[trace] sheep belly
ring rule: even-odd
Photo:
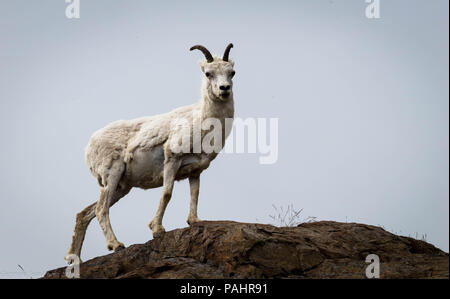
[[[126,179],[127,185],[144,189],[156,188],[163,186],[164,164],[165,159],[163,145],[159,145],[148,150],[137,149],[134,153],[132,159],[127,166]],[[208,168],[212,157],[204,154],[189,154],[182,157],[181,160],[180,167],[176,175],[176,180],[182,180],[194,175],[195,176],[199,175],[204,169]]]
[[[164,151],[162,145],[160,145],[144,151],[145,150],[138,149],[133,153],[133,158],[127,166],[127,177],[126,179],[129,185],[133,187],[138,187],[143,189],[147,189],[159,187],[163,185],[164,154]]]

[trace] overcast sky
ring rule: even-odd
[[[381,1],[381,19],[365,18],[365,0],[265,1],[131,1],[81,0],[81,19],[66,19],[64,0],[29,1],[21,0],[0,0],[0,135],[2,142],[0,184],[0,277],[26,277],[16,264],[23,266],[28,276],[38,277],[47,270],[65,265],[63,259],[69,247],[77,213],[98,198],[99,188],[84,162],[84,149],[92,133],[112,121],[162,113],[198,101],[200,93],[201,74],[198,64],[201,52],[189,52],[190,46],[201,43],[220,56],[230,41],[235,45],[230,55],[235,61],[236,74],[234,84],[236,117],[279,117],[279,157],[274,165],[260,165],[258,154],[221,154],[202,175],[198,216],[203,219],[271,223],[272,205],[303,209],[302,217],[314,216],[319,220],[347,221],[379,225],[392,232],[403,235],[426,235],[429,242],[448,252],[449,244],[449,79],[448,0]],[[111,209],[112,226],[119,240],[127,245],[145,242],[153,237],[147,225],[156,211],[161,189],[134,190]],[[188,182],[177,182],[163,222],[167,230],[185,227],[189,202]],[[107,253],[104,235],[95,218],[87,232],[82,254],[83,261]]]

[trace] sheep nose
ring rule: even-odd
[[[220,91],[221,90],[225,91],[230,89],[231,86],[229,85],[220,85],[219,89],[220,87]]]

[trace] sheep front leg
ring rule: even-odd
[[[163,189],[162,194],[158,208],[157,212],[152,220],[149,224],[149,227],[152,231],[154,235],[159,233],[163,233],[166,231],[162,225],[162,219],[164,215],[165,210],[171,198],[176,174],[180,166],[180,161],[176,160],[174,161],[169,161],[164,165],[163,184]]]
[[[188,224],[191,225],[197,222],[201,221],[202,220],[198,218],[197,213],[198,198],[199,194],[200,180],[199,176],[195,176],[193,177],[189,177],[190,191],[191,198],[190,202],[190,206],[189,215],[187,221]]]

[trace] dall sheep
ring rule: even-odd
[[[200,175],[217,155],[219,151],[207,152],[203,151],[174,152],[169,145],[178,143],[183,138],[193,139],[194,126],[210,118],[219,120],[221,124],[222,142],[218,142],[222,148],[231,128],[224,123],[228,119],[233,119],[234,113],[233,84],[232,79],[235,73],[234,62],[229,59],[229,53],[233,45],[229,43],[222,58],[213,56],[205,47],[198,45],[191,47],[191,51],[196,49],[202,51],[206,59],[198,62],[204,75],[201,90],[201,100],[195,104],[179,108],[165,114],[129,120],[116,121],[99,130],[93,134],[86,148],[86,163],[100,186],[100,196],[98,201],[90,205],[77,214],[73,238],[66,260],[70,261],[73,254],[79,258],[87,227],[95,216],[99,222],[105,236],[108,250],[117,250],[124,248],[124,244],[118,241],[112,229],[109,216],[109,208],[127,194],[134,187],[145,189],[163,187],[162,194],[156,214],[148,225],[154,234],[163,233],[162,219],[167,205],[171,198],[174,181],[188,178],[190,186],[190,208],[187,221],[189,225],[201,221],[197,215],[197,206],[199,191]],[[177,124],[182,118],[191,130],[181,130]],[[201,138],[205,137],[207,130],[201,130]]]

